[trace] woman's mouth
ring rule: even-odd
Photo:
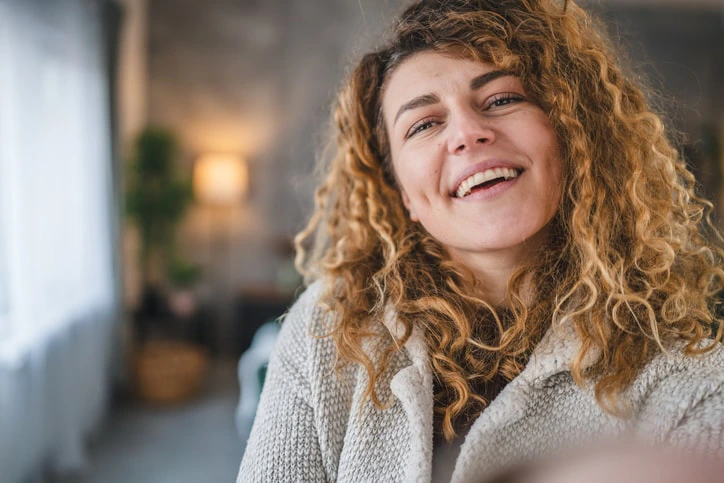
[[[523,172],[523,169],[503,168],[493,168],[478,172],[470,176],[462,181],[454,193],[455,197],[459,198],[463,198],[474,192],[491,188],[496,185],[516,178]]]

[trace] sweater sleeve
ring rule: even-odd
[[[724,458],[724,368],[692,371],[683,377],[677,378],[681,384],[697,388],[694,396],[676,421],[675,425],[668,434],[667,441],[677,447],[692,449],[698,452],[715,454]]]
[[[292,308],[286,317],[272,354],[254,422],[237,478],[237,483],[256,482],[321,482],[329,480],[324,470],[318,435],[315,425],[315,410],[312,400],[310,377],[310,346],[315,339],[309,334],[308,328],[312,317],[318,316],[319,311],[315,309],[317,286],[306,291]]]
[[[644,429],[644,435],[668,446],[704,453],[711,453],[724,456],[724,366],[719,366],[718,355],[709,359],[688,359],[683,358],[670,364],[661,372],[666,374],[649,387],[643,409],[640,429]]]

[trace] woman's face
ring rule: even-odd
[[[547,226],[557,210],[561,199],[562,164],[556,136],[546,115],[536,103],[528,99],[519,79],[498,70],[490,64],[428,51],[413,55],[396,68],[387,83],[382,100],[382,111],[388,135],[393,167],[400,186],[403,201],[413,221],[419,221],[427,231],[447,248],[452,258],[464,263],[479,255],[511,256],[518,261],[544,242]]]

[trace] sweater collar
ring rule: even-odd
[[[530,384],[538,384],[557,374],[570,371],[574,360],[581,348],[581,341],[574,329],[572,320],[566,316],[553,323],[534,350],[528,363],[520,376]],[[600,356],[600,349],[593,348],[587,352],[581,367],[584,369],[594,364]]]
[[[421,327],[417,326],[413,326],[412,333],[403,346],[410,358],[412,365],[423,371],[430,371],[429,362],[429,356]],[[405,327],[399,320],[397,316],[397,311],[393,308],[388,306],[385,312],[384,321],[385,326],[395,341],[401,339],[405,333]]]
[[[408,419],[410,433],[410,452],[406,462],[404,482],[430,481],[433,445],[433,399],[432,372],[429,355],[421,328],[415,325],[410,336],[403,346],[412,364],[398,371],[391,380],[391,391],[399,401]],[[486,412],[486,418],[490,424],[498,424],[502,421],[515,419],[522,415],[529,396],[527,388],[541,383],[555,374],[570,370],[571,362],[580,348],[580,343],[571,324],[568,319],[562,319],[549,329],[534,351],[527,365],[518,377],[507,386],[499,396],[504,398],[505,403],[494,401]],[[406,333],[393,308],[387,308],[383,324],[396,341]],[[479,419],[471,429],[468,438],[483,431],[484,420]],[[464,454],[461,449],[461,458],[475,456],[469,451]],[[595,355],[590,353],[585,362],[595,359]]]

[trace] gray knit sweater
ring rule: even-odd
[[[419,333],[414,332],[402,351],[398,351],[378,385],[378,394],[391,405],[380,411],[368,400],[361,403],[367,380],[365,371],[356,365],[348,365],[335,375],[335,348],[332,339],[313,337],[324,332],[328,318],[318,304],[321,286],[318,282],[306,291],[287,315],[272,357],[257,414],[236,482],[430,482],[433,445],[433,383],[425,344]],[[521,374],[508,384],[476,420],[463,441],[452,478],[452,482],[476,482],[505,465],[546,454],[583,441],[632,433],[652,441],[724,453],[724,351],[720,348],[704,357],[686,358],[677,352],[657,357],[643,371],[626,394],[635,416],[624,421],[605,414],[594,400],[591,388],[581,389],[573,381],[569,372],[570,362],[579,347],[571,331],[562,321],[559,327],[550,329]],[[393,314],[379,325],[397,334]],[[381,341],[364,347],[374,357],[381,354]]]

